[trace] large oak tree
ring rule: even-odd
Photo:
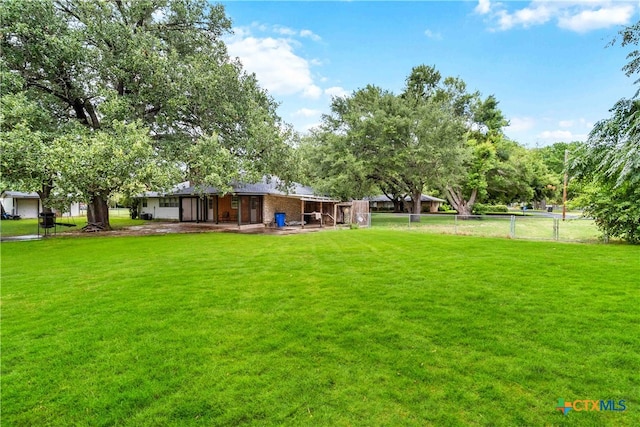
[[[334,168],[333,172],[345,177],[353,177],[362,191],[380,189],[397,198],[405,194],[410,195],[414,203],[413,213],[419,214],[421,209],[421,197],[426,188],[442,188],[452,179],[457,179],[462,173],[461,166],[467,152],[464,143],[465,123],[456,109],[464,107],[461,103],[452,102],[446,93],[450,86],[438,86],[440,80],[439,73],[431,67],[422,66],[415,68],[407,80],[407,87],[403,94],[398,95],[372,85],[356,91],[351,96],[335,98],[331,105],[331,113],[325,116],[321,128],[315,135],[317,151],[327,153],[324,159],[335,159],[334,166],[339,162],[342,172]],[[350,194],[357,197],[365,194]]]
[[[240,63],[229,57],[221,37],[231,29],[222,7],[202,0],[102,0],[98,1],[66,0],[6,1],[0,9],[2,62],[0,71],[14,83],[11,93],[19,94],[45,111],[49,121],[56,124],[57,136],[40,140],[46,147],[57,146],[53,153],[59,166],[63,160],[79,167],[91,167],[93,172],[99,169],[104,179],[95,179],[90,185],[82,174],[70,174],[70,169],[60,167],[41,183],[45,186],[61,185],[60,192],[79,191],[89,205],[88,220],[109,226],[107,200],[115,190],[124,194],[167,184],[178,167],[194,182],[226,188],[233,179],[258,180],[265,174],[274,173],[287,177],[288,131],[275,113],[276,105],[267,93],[259,87],[254,76],[245,73]],[[154,165],[167,173],[139,173],[117,166],[115,156],[121,149],[124,161],[143,170]],[[3,167],[3,182],[19,183],[18,169]],[[40,131],[35,127],[23,126],[23,130]]]

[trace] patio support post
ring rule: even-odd
[[[215,198],[215,204],[214,211],[215,223],[218,224],[219,222],[218,218],[219,216],[218,204],[219,202],[219,197],[216,193]]]

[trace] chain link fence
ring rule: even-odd
[[[496,215],[468,216],[437,214],[418,215],[385,213],[373,213],[371,219],[371,228],[394,228],[433,233],[507,238],[578,242],[606,242],[592,219],[579,217],[568,217],[564,222],[559,215]]]

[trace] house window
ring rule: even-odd
[[[232,196],[231,207],[233,209],[238,209],[238,196]]]
[[[143,199],[142,202],[142,207],[148,207],[148,204],[147,199]]]
[[[178,198],[160,198],[159,203],[159,207],[178,207],[179,203]]]

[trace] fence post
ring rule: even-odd
[[[515,224],[516,219],[514,215],[511,215],[510,228],[510,236],[513,240],[515,237],[515,230],[516,222]]]
[[[554,240],[558,241],[559,239],[559,220],[558,218],[554,218],[553,229]]]
[[[454,217],[454,234],[458,235],[457,234],[457,228],[458,216],[457,213]]]

